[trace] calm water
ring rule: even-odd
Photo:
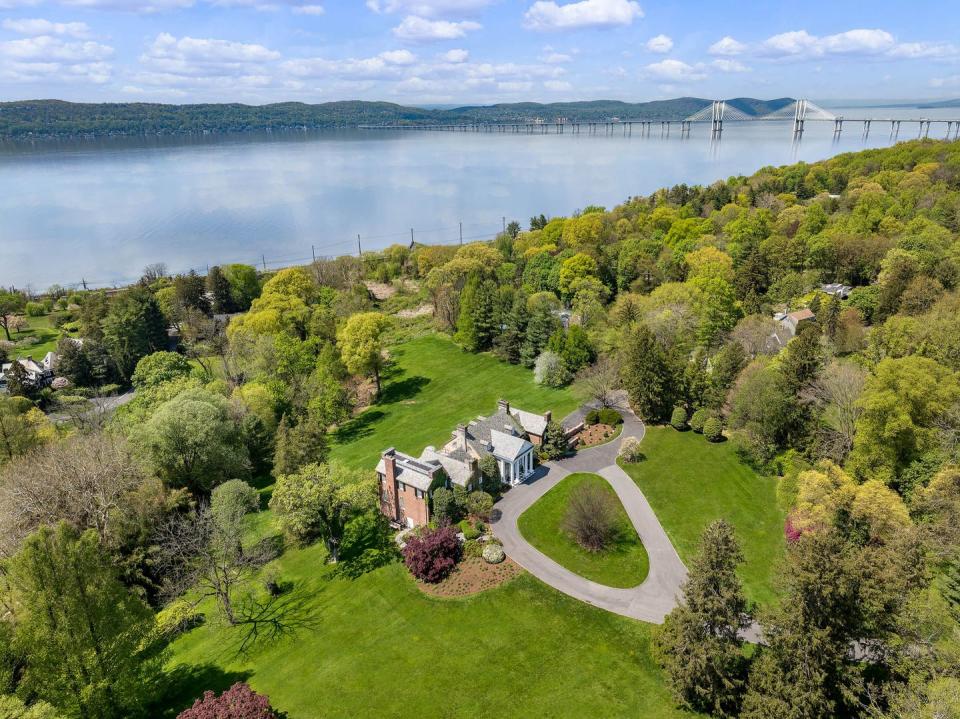
[[[247,262],[272,267],[310,259],[312,244],[318,256],[356,252],[358,232],[366,250],[410,240],[410,227],[419,242],[457,242],[462,221],[464,238],[487,238],[500,229],[503,216],[526,223],[531,214],[566,215],[587,204],[611,205],[674,183],[707,183],[764,166],[822,159],[837,153],[890,145],[889,125],[875,124],[866,140],[859,125],[847,124],[838,142],[834,142],[830,123],[809,123],[801,143],[791,143],[789,123],[728,124],[719,143],[709,141],[709,126],[695,125],[690,137],[662,137],[658,128],[646,137],[635,127],[632,135],[531,135],[377,131],[338,131],[201,138],[125,139],[29,144],[0,144],[0,284],[44,288],[52,283],[106,285],[135,279],[146,264],[164,261],[173,272],[224,262]],[[959,117],[960,110],[885,109],[834,111],[845,116]],[[902,126],[900,140],[917,137],[916,125]],[[945,126],[934,124],[931,136],[943,137]]]

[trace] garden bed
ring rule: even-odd
[[[586,426],[582,429],[578,438],[577,449],[587,448],[603,444],[616,439],[619,435],[624,425],[620,424],[615,427],[605,424],[595,424]]]
[[[470,557],[463,560],[445,580],[435,584],[416,582],[424,593],[439,597],[461,597],[476,594],[489,589],[495,588],[511,580],[523,572],[522,568],[509,558],[498,564],[489,564],[480,557]]]

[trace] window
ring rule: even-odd
[[[404,505],[404,501],[402,497],[401,496],[398,501],[399,509],[402,513],[405,509]]]
[[[389,492],[385,486],[382,493],[382,502],[384,503],[388,503],[390,499],[390,497]]]

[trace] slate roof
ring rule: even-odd
[[[496,430],[492,430],[491,433],[492,454],[496,457],[508,460],[512,462],[526,452],[532,449],[533,445],[521,436],[510,434]]]
[[[523,428],[527,433],[536,435],[542,437],[546,431],[547,421],[543,415],[536,414],[513,408],[512,412],[519,420]]]
[[[439,463],[453,483],[466,487],[473,477],[474,472],[471,460],[466,453],[461,450],[454,452],[438,452],[433,446],[428,446],[421,455],[421,461],[431,461]]]
[[[443,467],[438,461],[432,460],[423,461],[396,451],[396,479],[400,481],[423,491],[428,491],[434,480],[435,473]],[[376,469],[379,474],[386,475],[385,459],[381,457]]]

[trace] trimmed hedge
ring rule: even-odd
[[[676,430],[681,431],[687,428],[687,413],[684,407],[678,406],[673,409],[670,423]]]
[[[723,437],[723,426],[721,420],[715,417],[707,419],[703,427],[703,433],[709,442],[717,442]]]

